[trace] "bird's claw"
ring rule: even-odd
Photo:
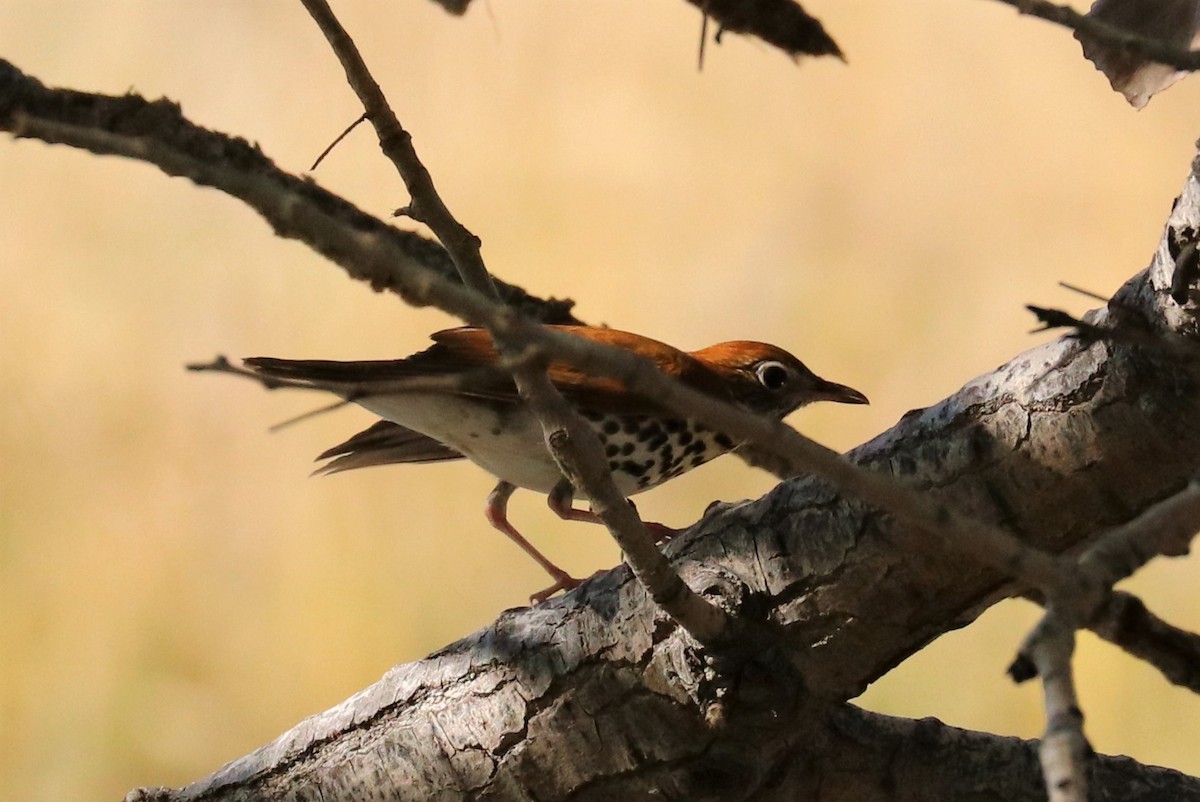
[[[558,575],[554,584],[536,593],[531,594],[530,599],[531,604],[538,604],[560,591],[569,591],[579,586],[583,580],[576,579],[562,571],[561,575]]]

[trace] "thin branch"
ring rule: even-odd
[[[1089,629],[1098,635],[1158,669],[1168,681],[1200,694],[1200,635],[1176,627],[1162,620],[1147,609],[1139,598],[1116,590],[1089,623]]]
[[[1052,603],[1042,619],[1027,638],[1020,651],[1021,655],[1009,671],[1020,682],[1031,670],[1042,677],[1047,725],[1039,750],[1044,779],[1051,802],[1086,802],[1088,797],[1086,762],[1091,750],[1083,733],[1083,717],[1076,695],[1071,665],[1075,627],[1061,617]]]
[[[1188,553],[1190,542],[1200,530],[1200,482],[1193,481],[1183,490],[1149,509],[1126,524],[1110,530],[1083,552],[1079,559],[1080,570],[1087,572],[1093,580],[1110,588],[1121,580],[1129,576],[1156,556],[1183,556]]]
[[[1156,350],[1185,366],[1193,366],[1200,363],[1200,348],[1194,340],[1151,330],[1134,325],[1114,325],[1110,322],[1099,324],[1075,316],[1063,310],[1026,304],[1026,309],[1036,317],[1043,326],[1033,330],[1033,333],[1062,328],[1074,329],[1070,335],[1086,343],[1105,341]],[[1110,300],[1110,311],[1116,311],[1115,321],[1122,322],[1129,318],[1121,315],[1122,309],[1111,307],[1115,302]]]
[[[309,169],[314,172],[331,151],[353,131],[356,127],[367,119],[365,112],[341,132],[317,157]]]
[[[1080,13],[1069,7],[1044,0],[998,0],[1015,8],[1019,13],[1034,16],[1066,27],[1089,39],[1137,53],[1153,61],[1185,71],[1195,71],[1200,69],[1200,51],[1181,50],[1154,39],[1142,36]]]
[[[1059,281],[1058,285],[1063,288],[1074,292],[1102,303],[1106,303],[1110,300],[1109,296],[1063,281]]]
[[[327,392],[330,385],[335,384],[340,395],[350,402],[369,394],[393,394],[409,392],[430,392],[451,393],[494,380],[499,377],[509,377],[513,371],[540,360],[540,356],[527,351],[516,358],[503,357],[496,366],[485,366],[454,374],[397,378],[389,381],[374,380],[369,384],[350,381],[340,383],[328,382],[316,386],[308,379],[275,377],[231,363],[224,355],[216,356],[212,362],[186,364],[188,371],[224,373],[248,379],[268,390],[283,389],[300,389]]]
[[[572,408],[548,379],[543,365],[516,365],[512,374],[522,397],[541,424],[552,455],[574,487],[582,492],[618,543],[634,573],[655,602],[703,645],[716,646],[729,642],[734,629],[730,615],[689,589],[657,546],[635,510],[616,487],[596,433],[577,411]],[[382,150],[396,167],[409,190],[411,201],[406,213],[429,226],[446,247],[466,285],[485,297],[500,300],[480,253],[480,240],[460,223],[444,204],[427,169],[420,161],[408,132],[404,130],[346,30],[342,27],[325,0],[302,0],[335,52],[378,135]],[[511,356],[529,349],[530,341],[500,317],[488,326],[502,355]]]
[[[483,263],[480,253],[480,240],[457,220],[445,205],[436,189],[432,177],[419,159],[412,144],[411,135],[403,128],[350,36],[324,0],[301,0],[329,43],[342,65],[349,83],[362,104],[366,115],[376,130],[381,148],[385,155],[396,167],[409,192],[411,200],[407,212],[410,217],[429,226],[450,254],[465,284],[485,294],[496,298],[491,277]]]

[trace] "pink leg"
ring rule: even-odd
[[[580,582],[555,565],[522,536],[508,521],[506,511],[507,503],[517,486],[502,480],[488,496],[485,514],[490,524],[508,537],[543,568],[555,581],[553,585],[530,596],[531,602],[537,603],[560,590],[569,590],[578,586]]]
[[[574,490],[570,484],[564,481],[555,486],[548,497],[547,501],[549,508],[562,519],[570,521],[579,521],[603,524],[602,519],[592,511],[578,509],[573,506]],[[654,539],[655,544],[662,544],[668,541],[680,531],[655,522],[644,522],[644,525]],[[632,501],[628,502],[634,506]]]

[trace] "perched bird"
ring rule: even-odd
[[[547,494],[549,506],[563,519],[597,521],[597,515],[571,506],[576,494],[545,448],[541,426],[520,400],[513,379],[498,365],[499,355],[487,330],[460,327],[432,334],[433,346],[406,359],[350,362],[257,358],[245,359],[245,366],[267,384],[278,383],[332,392],[384,419],[317,457],[332,460],[317,472],[330,473],[382,464],[431,462],[467,458],[501,480],[488,497],[486,514],[490,524],[513,540],[554,578],[554,585],[533,597],[535,601],[579,583],[538,551],[507,521],[507,500],[518,486]],[[548,378],[591,424],[603,446],[616,486],[627,496],[642,492],[738,447],[737,441],[659,406],[653,399],[633,393],[614,379],[587,375],[561,361],[550,362]],[[819,378],[795,357],[774,345],[745,341],[727,342],[689,353],[642,336],[606,328],[582,326],[551,326],[559,331],[633,352],[654,362],[660,370],[693,388],[762,415],[780,418],[814,400],[866,405],[868,399],[855,389]]]

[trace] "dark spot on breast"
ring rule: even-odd
[[[611,472],[615,472],[620,467],[618,461],[614,460],[610,460],[608,463],[608,467]]]
[[[684,429],[679,435],[678,441],[680,445],[686,445],[694,440],[694,435],[691,429]]]
[[[605,416],[601,413],[591,409],[581,409],[580,414],[589,421],[595,422],[599,422],[603,420]]]
[[[606,419],[603,425],[602,430],[605,434],[612,435],[616,434],[620,430],[621,426],[619,422],[615,419]]]
[[[666,431],[673,434],[683,432],[686,428],[686,423],[681,419],[669,419],[663,422]]]
[[[728,451],[734,447],[734,442],[729,436],[723,433],[717,433],[714,438],[714,442],[721,448]]]
[[[696,440],[687,445],[683,452],[684,455],[691,455],[704,453],[707,449],[707,444],[702,440]]]
[[[630,460],[625,460],[620,465],[621,470],[633,476],[638,477],[644,476],[647,469],[646,465]]]
[[[492,437],[500,437],[502,433],[502,429],[498,426],[491,428],[490,433]]]
[[[634,452],[635,448],[634,443],[630,442],[626,442],[621,448],[620,452],[622,456],[630,456]]]
[[[706,455],[702,453],[697,455],[692,458],[691,463],[692,467],[696,467],[703,464],[707,461]]]
[[[646,444],[648,449],[653,452],[656,452],[666,444],[668,439],[666,433],[660,433]]]
[[[605,447],[605,456],[609,458],[616,456],[619,453],[620,449],[616,444],[607,444]]]
[[[652,423],[641,429],[638,433],[637,438],[639,442],[644,442],[659,437],[664,437],[662,427],[656,423]]]
[[[642,418],[638,416],[630,416],[623,419],[621,426],[621,430],[626,434],[633,435],[638,431]]]
[[[637,484],[639,488],[644,488],[649,486],[650,482],[650,478],[646,476],[638,478]]]

